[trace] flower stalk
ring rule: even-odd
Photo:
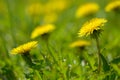
[[[27,53],[23,54],[22,53],[22,57],[26,63],[27,65],[28,63],[29,67],[32,67],[34,64],[33,63],[30,55],[28,51]]]
[[[96,40],[97,51],[99,52],[97,52],[98,56],[98,73],[100,73],[101,67],[100,53],[99,41],[99,37],[102,31],[103,31],[101,27],[105,25],[104,24],[108,21],[106,19],[102,18],[93,18],[93,19],[85,23],[81,29],[80,28],[79,35],[80,37],[85,36],[91,35],[90,36],[91,38]]]
[[[101,55],[100,51],[99,40],[97,36],[95,40],[96,40],[97,51],[99,52],[97,52],[98,58],[98,73],[100,73],[101,68],[101,64],[100,53]]]

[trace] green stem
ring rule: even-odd
[[[61,66],[58,62],[58,61],[55,57],[51,51],[49,46],[49,42],[47,38],[47,40],[46,43],[47,41],[46,45],[50,55],[53,59],[56,65],[59,66],[61,74],[62,74],[63,80],[66,80],[66,77],[63,71],[62,70]]]
[[[36,75],[38,76],[39,80],[43,80],[41,77],[41,76],[37,70],[35,70]]]
[[[22,54],[23,59],[25,60],[26,64],[28,64],[28,66],[34,70],[35,70],[36,75],[38,76],[39,80],[42,80],[41,76],[37,69],[35,67],[36,64],[33,64],[31,57],[29,53],[29,52]]]
[[[98,73],[100,73],[101,68],[101,64],[100,55],[100,51],[99,40],[100,39],[96,38],[96,42],[98,53],[97,51],[98,57]]]
[[[28,66],[32,68],[34,65],[33,63],[30,55],[29,52],[25,52],[27,53],[22,54],[22,57]]]
[[[50,48],[49,45],[49,41],[48,36],[45,36],[44,38],[46,42],[46,47],[49,52],[50,55],[53,59],[56,64],[59,65],[57,60],[53,54],[53,53]],[[45,39],[45,37],[46,37],[46,38]]]

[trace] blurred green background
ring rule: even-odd
[[[39,25],[50,23],[54,24],[56,27],[55,31],[54,31],[50,34],[49,41],[49,45],[52,53],[61,67],[61,72],[59,72],[59,70],[55,64],[53,58],[48,54],[49,52],[46,47],[46,42],[40,37],[36,39],[33,39],[39,41],[39,46],[31,51],[31,55],[33,56],[33,59],[39,60],[40,65],[41,63],[40,69],[43,70],[43,80],[64,80],[60,74],[60,73],[66,76],[66,80],[97,80],[95,79],[99,77],[93,72],[96,68],[96,48],[94,40],[85,37],[83,38],[78,37],[78,32],[83,24],[84,23],[92,18],[94,18],[91,16],[77,19],[75,16],[76,11],[79,6],[85,3],[89,2],[93,2],[97,3],[100,7],[99,11],[94,16],[95,17],[106,18],[108,21],[103,28],[104,28],[101,36],[100,37],[100,47],[103,55],[108,63],[115,59],[115,58],[119,56],[120,50],[120,35],[119,37],[120,31],[120,13],[118,12],[111,12],[109,13],[105,12],[105,8],[107,4],[111,1],[115,1],[113,0],[57,0],[5,0],[0,0],[0,80],[27,80],[27,74],[28,76],[29,74],[28,79],[32,80],[30,75],[33,71],[25,64],[20,55],[11,55],[10,52],[11,49],[29,41],[31,41],[30,36],[31,36],[31,32]],[[87,40],[91,42],[91,46],[87,47],[87,51],[86,52],[84,52],[89,54],[89,63],[91,63],[92,69],[88,65],[84,67],[86,69],[82,71],[80,66],[78,66],[79,61],[77,59],[77,55],[81,55],[81,52],[78,52],[75,48],[73,49],[69,48],[70,43],[79,39],[83,39]],[[117,62],[114,67],[118,66],[118,68],[114,68],[114,70],[111,69],[107,74],[103,71],[101,75],[102,79],[97,79],[100,80],[119,80],[120,78],[120,66]],[[30,11],[28,9],[30,5],[35,4],[36,6],[36,3],[41,4],[41,8],[39,14],[31,15]],[[112,76],[112,71],[116,79],[108,78],[104,77],[107,75],[108,77],[108,75]],[[46,55],[47,59],[47,61],[43,58],[42,54]],[[34,76],[33,80],[41,80]],[[52,66],[53,68],[49,70],[46,67],[50,68],[47,66]],[[53,4],[47,7],[46,7],[49,3]],[[52,9],[53,7],[57,9],[53,10]],[[82,74],[83,78],[82,79],[80,74]],[[46,16],[50,16],[48,17],[45,19]]]

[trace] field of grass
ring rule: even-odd
[[[120,0],[0,0],[0,80],[120,80],[120,21]],[[91,38],[89,35],[87,36],[80,37],[80,30],[84,23],[94,18],[100,18],[108,21],[104,25],[96,26],[102,28],[100,30],[100,34],[96,40],[98,40],[98,46],[96,43],[95,38]],[[99,7],[95,13],[86,15],[81,17],[76,16],[77,11],[80,6],[87,3],[96,3]],[[34,34],[39,36],[33,38],[32,35],[34,30],[38,27],[44,27],[48,25],[56,28],[50,31],[43,32],[45,30],[40,30]],[[108,12],[105,9],[108,4],[113,1],[118,1],[118,5],[115,9]],[[89,45],[77,43],[78,46],[71,46],[73,42],[78,41],[78,40],[85,41],[89,43]],[[94,31],[99,31],[99,30],[94,30],[91,34],[95,35]],[[35,44],[28,44],[33,41]],[[89,6],[85,11],[89,10]],[[94,21],[92,25],[96,25]],[[17,49],[13,51],[17,47],[20,49]],[[18,46],[22,45],[22,47]],[[116,6],[117,4],[113,5]]]

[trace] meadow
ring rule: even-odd
[[[120,0],[0,0],[0,80],[120,80],[120,21]]]

